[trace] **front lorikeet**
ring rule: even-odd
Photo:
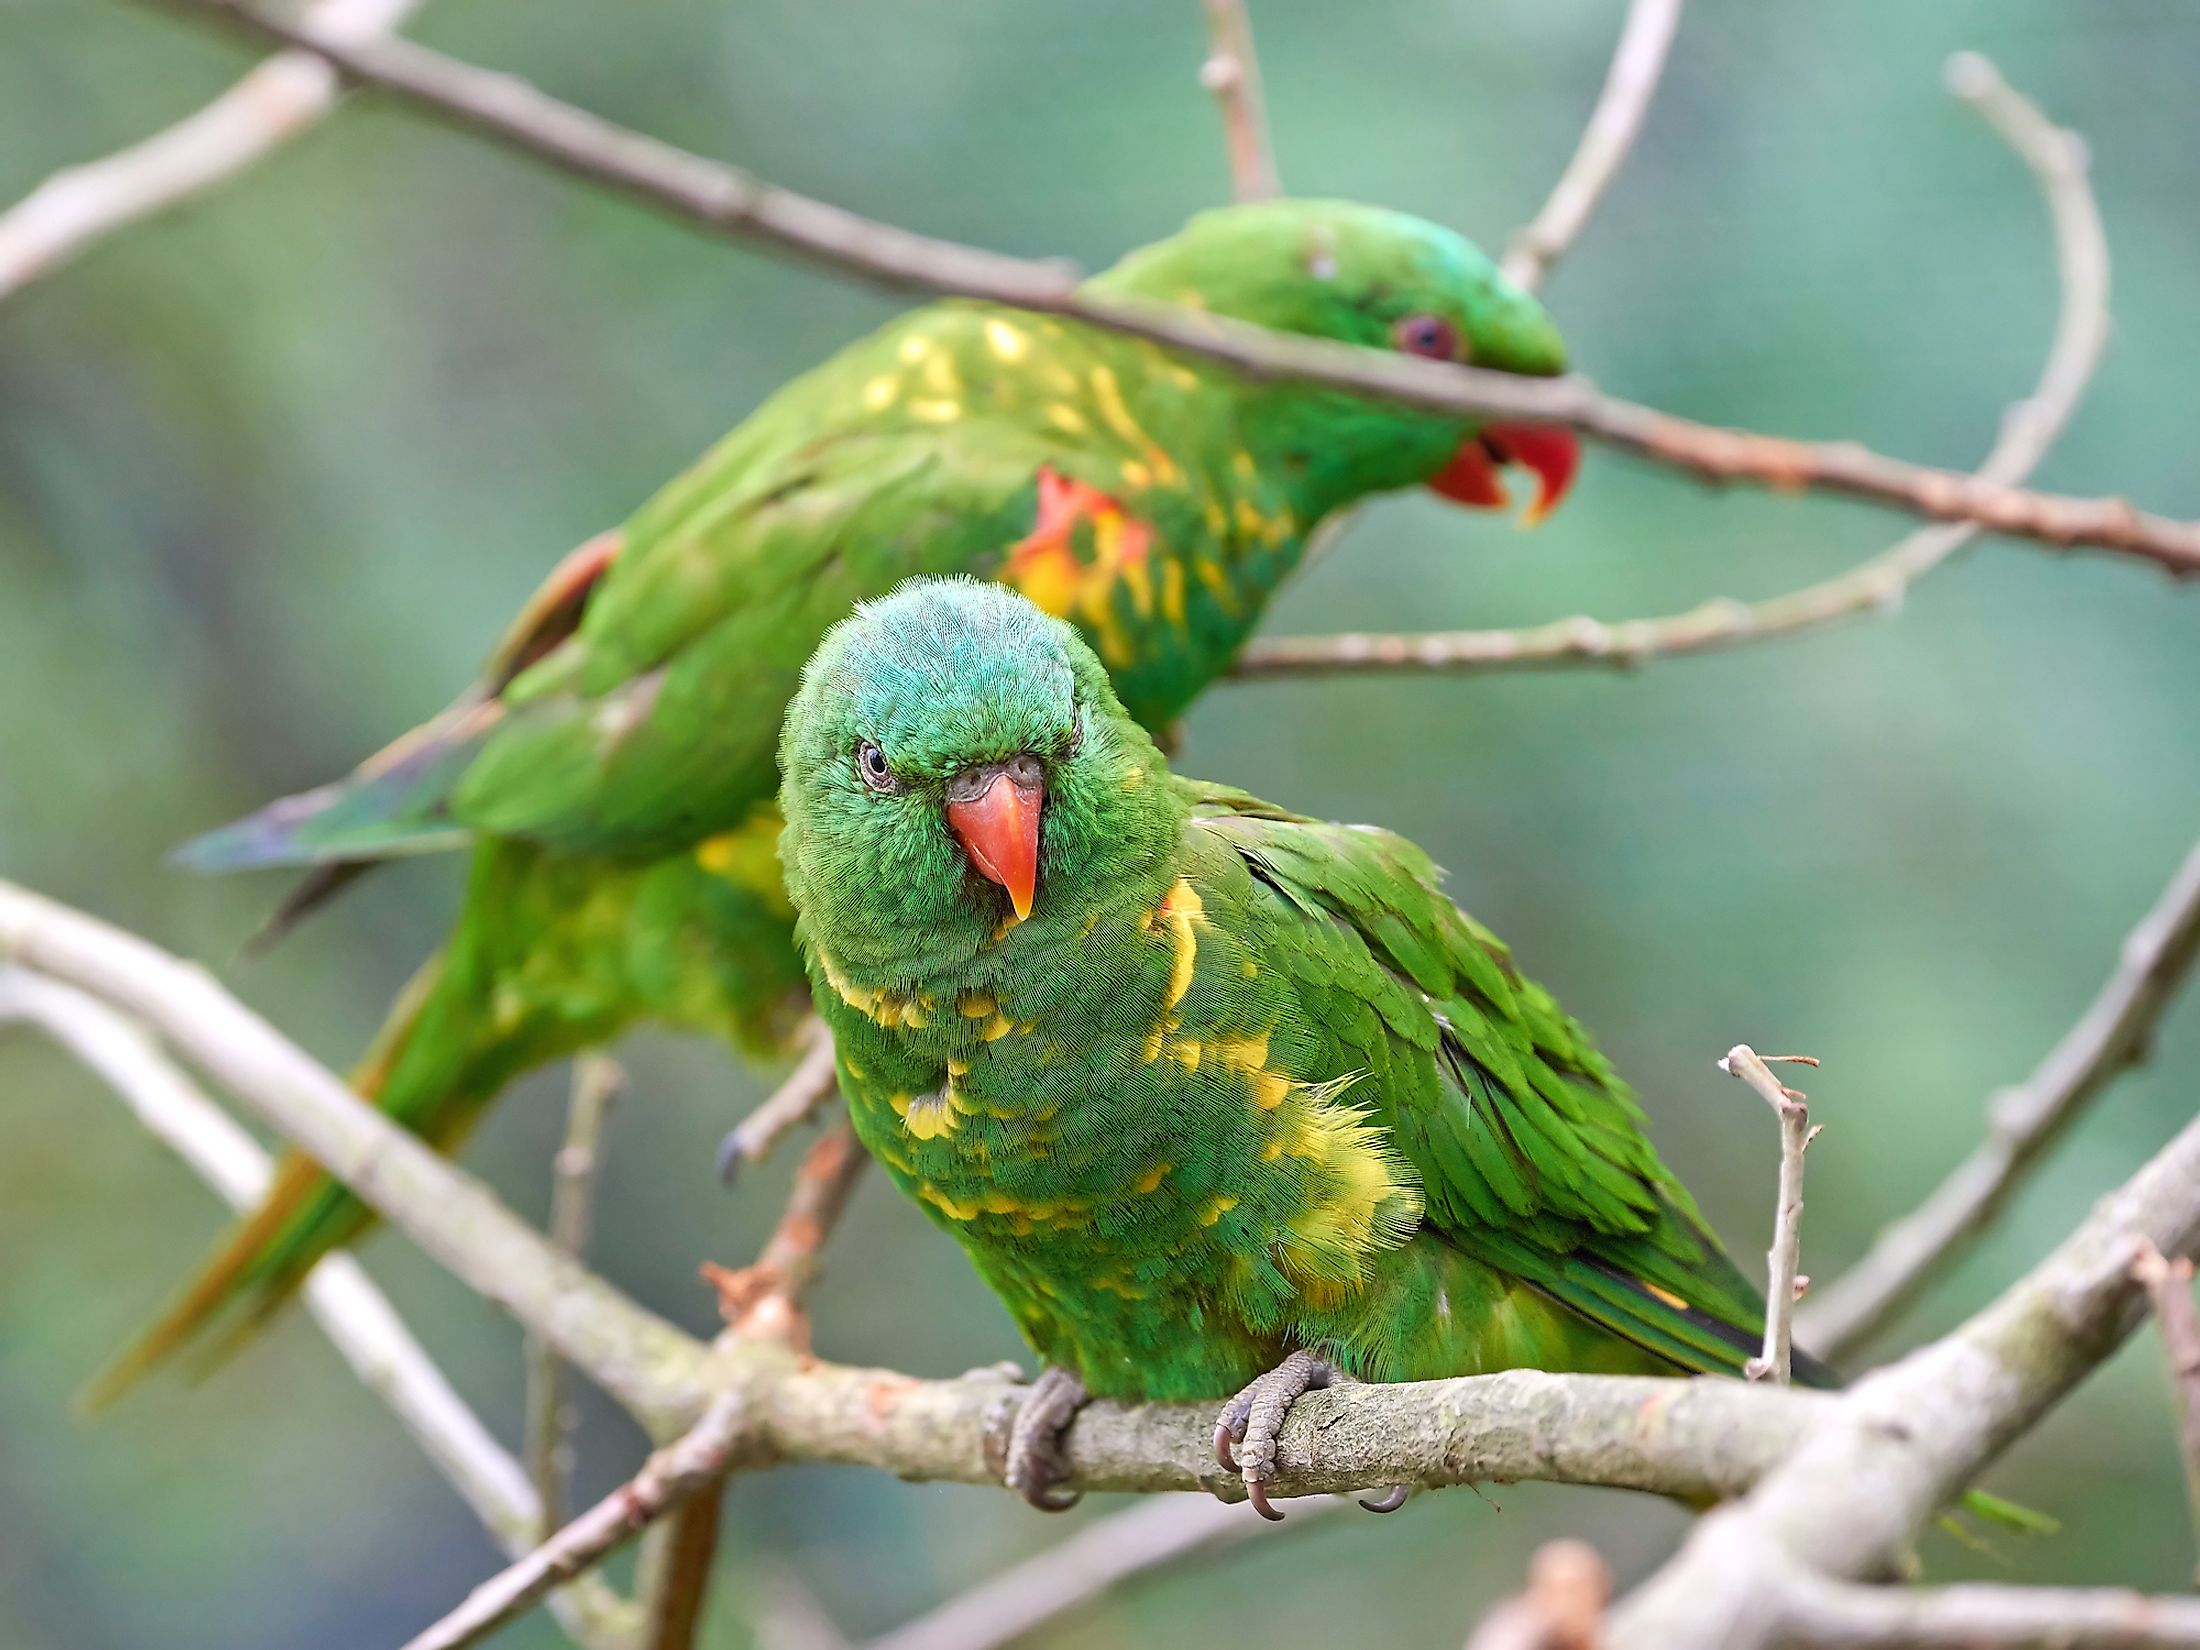
[[[998,585],[925,579],[865,608],[826,637],[788,714],[782,749],[785,880],[856,1128],[872,1155],[965,1249],[1049,1368],[1010,1441],[1010,1481],[1042,1506],[1059,1474],[1052,1433],[1083,1398],[1226,1398],[1217,1448],[1265,1511],[1275,1429],[1298,1392],[1338,1379],[1423,1379],[1504,1369],[1738,1373],[1760,1344],[1763,1306],[1646,1139],[1642,1111],[1581,1028],[1442,892],[1427,856],[1388,831],[1305,819],[1240,792],[1175,776],[1077,633]],[[1801,1379],[1831,1384],[1822,1367],[1798,1357]]]
[[[282,801],[185,849],[197,867],[314,866],[291,915],[378,860],[470,844],[475,857],[465,905],[448,943],[407,991],[355,1079],[361,1091],[422,1136],[448,1148],[513,1076],[649,1018],[726,1037],[754,1051],[782,1047],[807,1000],[773,848],[776,734],[803,662],[850,605],[920,573],[972,573],[1008,582],[1088,636],[1132,714],[1159,729],[1227,666],[1325,518],[1371,493],[1425,483],[1466,504],[1502,504],[1497,466],[1516,460],[1539,473],[1538,513],[1566,488],[1576,453],[1565,431],[1474,425],[1302,385],[1257,383],[1107,330],[959,301],[915,310],[785,388],[623,526],[571,555],[517,620],[480,681],[448,711],[333,786]],[[1366,205],[1292,200],[1214,211],[1092,280],[1094,291],[1192,307],[1306,334],[1538,375],[1562,371],[1564,350],[1546,314],[1455,233]],[[320,1254],[359,1231],[367,1214],[311,1162],[293,1155],[268,1199],[102,1385],[110,1394],[230,1304],[276,1305]]]

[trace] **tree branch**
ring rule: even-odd
[[[1577,239],[1633,147],[1662,76],[1680,20],[1683,0],[1633,0],[1604,84],[1573,156],[1537,216],[1514,235],[1501,263],[1502,273],[1516,285],[1532,292]]]
[[[1855,1350],[1970,1247],[2056,1141],[2115,1077],[2145,1059],[2158,1022],[2200,954],[2200,844],[2195,844],[2154,906],[2123,941],[2115,969],[2081,1017],[2023,1083],[1997,1093],[1988,1105],[1988,1137],[1916,1210],[1884,1229],[1861,1260],[1814,1298],[1802,1314],[1801,1334],[1824,1356],[1837,1359]]]
[[[1789,1577],[1780,1607],[1782,1645],[1822,1650],[2011,1650],[2200,1650],[2200,1599],[2152,1598],[2128,1591],[1977,1585],[1930,1589],[1875,1587],[1802,1576]]]
[[[1090,322],[1221,363],[1252,378],[1322,385],[1449,415],[1556,423],[1710,483],[1838,493],[1940,520],[1961,521],[2061,548],[2089,547],[2143,559],[2178,575],[2200,574],[2200,525],[2143,513],[2125,500],[2048,494],[1879,455],[1853,442],[1812,443],[1704,425],[1603,395],[1584,378],[1537,379],[1275,332],[1226,318],[1081,291],[1074,270],[1063,264],[1017,259],[903,231],[774,186],[561,103],[515,77],[483,71],[400,39],[347,44],[308,24],[277,22],[234,0],[158,0],[170,8],[225,22],[243,34],[317,51],[353,80],[387,91],[437,118],[720,233],[753,240],[889,289],[974,297]]]
[[[221,184],[316,123],[336,104],[342,90],[337,73],[320,55],[301,50],[286,52],[254,68],[219,98],[157,135],[98,160],[57,171],[0,217],[0,301],[115,233]],[[337,39],[369,38],[395,28],[418,6],[420,0],[320,0],[309,14],[315,26]]]
[[[2142,1313],[2143,1292],[2131,1275],[2131,1261],[2142,1239],[2167,1254],[2188,1254],[2200,1238],[2200,1119],[2188,1124],[2135,1178],[2109,1197],[2040,1266],[1953,1334],[1865,1377],[1802,1437],[1795,1450],[1748,1495],[1703,1517],[1673,1559],[1624,1601],[1612,1619],[1611,1642],[1636,1650],[1683,1650],[1714,1643],[1726,1650],[1767,1650],[1794,1641],[1783,1636],[1782,1601],[1797,1570],[1838,1578],[1876,1577],[1891,1572],[1916,1531],[2000,1452],[2120,1346]]]
[[[761,1161],[784,1135],[816,1114],[837,1092],[833,1035],[821,1019],[812,1014],[800,1034],[806,1046],[794,1069],[772,1094],[746,1114],[725,1137],[716,1156],[720,1179],[729,1186],[736,1183],[743,1165]]]
[[[1834,578],[1755,604],[1721,596],[1665,617],[1609,621],[1579,615],[1525,628],[1418,633],[1362,633],[1255,640],[1240,656],[1236,673],[1249,676],[1410,670],[1463,674],[1585,666],[1632,669],[1661,658],[1713,652],[1799,635],[1855,618],[1896,611],[1908,590],[1970,543],[1980,530],[1972,523],[1926,527]],[[2062,294],[2053,342],[2033,394],[2005,410],[1999,438],[1976,474],[1992,482],[2016,484],[2032,473],[2058,439],[2091,381],[2109,335],[2109,259],[2081,140],[2049,122],[1975,53],[1950,60],[1950,90],[1974,107],[2019,154],[2041,185],[2052,219]]]
[[[1273,199],[1281,193],[1269,131],[1260,71],[1245,0],[1204,0],[1211,50],[1200,72],[1201,83],[1216,97],[1225,129],[1234,198],[1240,202]]]
[[[302,1297],[310,1314],[365,1387],[383,1401],[507,1554],[525,1553],[538,1538],[539,1502],[519,1463],[501,1447],[428,1356],[356,1260],[342,1251],[324,1258],[308,1277]],[[235,1209],[256,1206],[272,1176],[272,1164],[256,1143],[168,1059],[142,1028],[79,989],[0,963],[0,1024],[15,1020],[38,1027],[101,1078],[155,1136],[169,1146]],[[636,1612],[599,1580],[584,1577],[551,1601],[565,1632],[588,1650],[625,1650],[635,1642]]]

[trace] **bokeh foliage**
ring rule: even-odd
[[[556,553],[622,515],[771,388],[889,311],[878,296],[724,247],[387,109],[360,106],[220,195],[120,241],[0,310],[0,871],[214,960],[231,957],[273,889],[189,881],[161,864],[180,836],[335,771],[442,702]],[[1192,716],[1185,765],[1305,808],[1404,828],[1454,870],[1454,889],[1590,1022],[1651,1101],[1660,1140],[1739,1252],[1760,1246],[1771,1200],[1772,1126],[1708,1062],[1737,1037],[1819,1053],[1805,1269],[1827,1276],[1969,1144],[1986,1090],[2023,1072],[2079,1007],[2200,822],[2200,600],[2131,565],[1989,544],[1935,578],[1897,616],[1787,646],[1612,675],[1221,687]],[[1686,413],[1967,463],[2035,372],[2055,302],[2044,214],[2019,165],[1939,90],[1941,57],[1970,45],[2089,141],[2116,262],[2118,339],[2088,407],[2041,480],[2200,515],[2188,408],[2200,364],[2197,16],[2175,0],[2004,0],[1779,8],[1697,0],[1638,156],[1549,296],[1585,369],[1616,391]],[[200,1389],[164,1383],[94,1430],[68,1418],[69,1390],[157,1301],[218,1224],[214,1202],[61,1057],[11,1036],[0,1059],[0,1643],[32,1650],[391,1644],[461,1593],[493,1560],[463,1511],[310,1331],[294,1320]],[[436,0],[419,34],[612,115],[883,217],[1017,251],[1103,262],[1226,191],[1192,0],[576,6]],[[1256,8],[1284,177],[1299,191],[1379,198],[1500,240],[1555,175],[1602,73],[1620,6],[1263,0]],[[1903,525],[1858,507],[1713,494],[1596,453],[1574,502],[1533,537],[1410,499],[1382,505],[1286,596],[1271,628],[1504,622],[1584,609],[1614,617],[1787,588],[1857,558]],[[1361,1638],[1442,1647],[1554,1529],[1587,1533],[1628,1573],[1656,1559],[1680,1516],[1621,1496],[1529,1489],[1427,1498],[1396,1520],[1340,1519],[1130,1594],[1046,1641],[1064,1647],[1252,1633],[1278,1650]],[[717,1632],[741,1643],[743,1584],[766,1561],[792,1564],[852,1631],[878,1630],[1061,1531],[999,1495],[818,1468],[737,1485]],[[783,1167],[730,1200],[710,1180],[710,1146],[762,1085],[709,1047],[645,1036],[612,1138],[598,1256],[609,1275],[691,1325],[708,1321],[696,1260],[744,1257],[770,1219]],[[225,44],[115,0],[0,0],[0,199],[195,107],[243,61]],[[2191,1559],[2153,1346],[2141,1344],[2015,1454],[1996,1486],[2064,1516],[2066,1533],[2021,1555],[2026,1578],[2183,1585]],[[822,1351],[941,1374],[1017,1351],[1008,1324],[947,1243],[873,1185],[840,1240],[816,1310]],[[341,1064],[452,909],[453,867],[423,864],[383,878],[234,983],[310,1047]],[[2027,1263],[2192,1109],[2200,1013],[2182,1011],[2152,1070],[2119,1086],[1977,1258],[1904,1329],[1942,1327]],[[469,1394],[503,1422],[519,1412],[513,1332],[400,1243],[382,1239],[370,1259]],[[526,1212],[542,1211],[559,1090],[542,1080],[491,1122],[467,1157]],[[600,1489],[634,1459],[635,1437],[594,1411],[584,1478]],[[1942,1544],[1937,1575],[1994,1566]],[[539,1618],[503,1642],[555,1643]]]

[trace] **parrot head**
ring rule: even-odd
[[[1486,255],[1455,232],[1409,214],[1347,201],[1279,200],[1218,209],[1197,216],[1177,236],[1135,252],[1091,283],[1096,289],[1179,304],[1280,330],[1526,375],[1553,376],[1566,370],[1565,345],[1537,300],[1506,280]],[[1577,438],[1564,427],[1518,423],[1474,424],[1351,398],[1313,386],[1276,385],[1247,391],[1252,417],[1293,469],[1313,470],[1318,490],[1341,497],[1420,482],[1459,504],[1501,508],[1509,499],[1498,471],[1515,464],[1534,473],[1538,489],[1523,518],[1537,522],[1563,498],[1578,466]]]
[[[808,665],[782,731],[782,858],[807,938],[845,966],[921,973],[921,960],[960,962],[1005,929],[1035,915],[1062,919],[1066,892],[1106,887],[1163,864],[1184,812],[1158,750],[1118,703],[1103,668],[1073,629],[999,583],[920,578],[859,609],[830,632]]]

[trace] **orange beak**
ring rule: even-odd
[[[1534,526],[1558,506],[1569,489],[1579,465],[1579,443],[1571,430],[1562,426],[1515,423],[1488,424],[1462,444],[1450,462],[1428,482],[1431,489],[1455,502],[1476,508],[1502,508],[1510,497],[1498,473],[1499,467],[1516,464],[1533,472],[1538,482],[1537,496],[1521,514],[1522,526]]]
[[[988,773],[981,769],[972,779],[979,788],[974,795],[947,803],[946,820],[979,873],[1007,890],[1018,921],[1028,917],[1034,905],[1039,828],[1045,793],[1041,787],[1021,781],[1001,766]]]

